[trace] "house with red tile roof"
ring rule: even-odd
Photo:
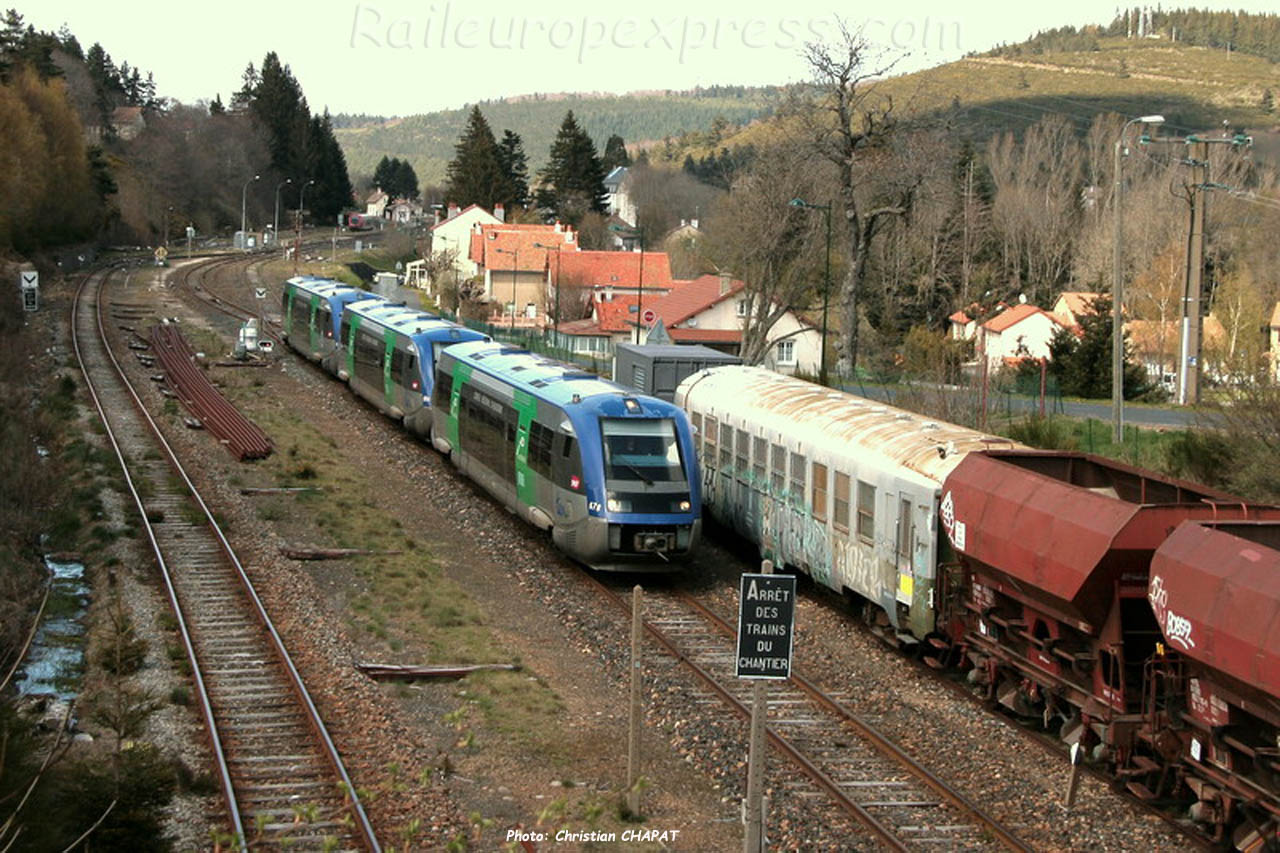
[[[988,368],[994,370],[1006,364],[1011,364],[1026,359],[1050,358],[1049,345],[1057,331],[1068,326],[1059,317],[1037,306],[1029,304],[1020,304],[1006,308],[979,326],[977,336],[977,351],[987,359]]]
[[[483,282],[483,299],[494,305],[489,322],[531,328],[544,328],[550,321],[548,307],[550,275],[569,258],[579,253],[576,232],[558,223],[548,225],[500,223],[474,226],[470,237],[469,256]]]
[[[964,311],[960,309],[948,317],[949,329],[949,335],[951,339],[963,341],[972,339],[976,333],[978,323]]]
[[[567,345],[576,351],[600,355],[607,354],[615,343],[631,342],[661,322],[673,342],[679,344],[702,344],[733,354],[740,352],[747,309],[743,282],[724,275],[705,275],[696,279],[673,281],[670,291],[659,295],[649,293],[613,297],[613,301],[595,302],[591,318],[560,325],[561,334],[569,338]],[[821,332],[793,312],[789,311],[771,328],[768,340],[771,344],[764,365],[784,373],[803,372],[817,374],[821,355]]]
[[[1075,292],[1065,291],[1060,294],[1051,311],[1056,316],[1067,326],[1077,327],[1081,326],[1081,318],[1096,313],[1093,302],[1101,297],[1101,294],[1092,292]]]

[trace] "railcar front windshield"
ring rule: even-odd
[[[605,475],[609,510],[616,512],[688,512],[690,507],[689,487],[673,419],[603,419],[602,426]]]

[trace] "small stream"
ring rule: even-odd
[[[84,578],[85,569],[82,563],[56,560],[46,556],[45,563],[52,575],[52,587],[40,626],[15,681],[19,694],[52,695],[61,700],[72,700],[78,695],[84,668],[85,627],[83,621],[89,603],[90,589]]]

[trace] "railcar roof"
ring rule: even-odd
[[[813,445],[831,445],[832,439],[884,457],[939,483],[969,451],[1020,446],[1010,440],[931,418],[755,366],[724,366],[709,368],[685,379],[678,394],[689,394],[702,405],[713,404],[717,411],[738,415],[749,415],[772,429]]]
[[[293,285],[298,288],[325,297],[340,296],[349,294],[354,295],[364,294],[365,299],[375,298],[375,295],[335,280],[314,276],[299,276],[288,279],[287,283]]]
[[[461,344],[449,348],[448,353],[460,360],[548,402],[561,406],[572,403],[575,395],[582,401],[601,395],[626,395],[628,390],[612,382],[586,372],[578,367],[540,356],[520,348],[496,342],[488,341]]]
[[[408,308],[404,303],[391,303],[379,298],[350,303],[346,310],[366,320],[409,336],[413,336],[424,332],[455,328],[462,328],[433,314]]]

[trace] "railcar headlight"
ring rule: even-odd
[[[610,498],[606,501],[608,512],[622,512],[622,505],[620,501],[614,498]]]
[[[683,500],[679,502],[679,511],[684,512],[690,511],[691,507],[691,502],[688,500]]]

